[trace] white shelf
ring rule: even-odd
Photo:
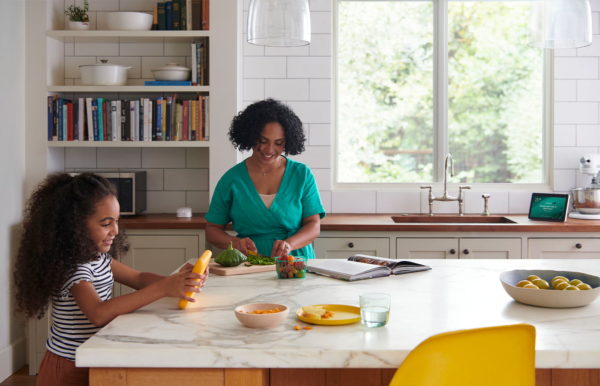
[[[48,147],[60,148],[73,147],[83,147],[87,148],[100,147],[123,148],[132,147],[130,148],[147,147],[174,147],[178,148],[183,147],[210,147],[210,141],[48,141]]]
[[[190,93],[199,92],[208,93],[211,87],[207,86],[146,86],[142,85],[122,86],[68,86],[62,85],[60,86],[48,86],[47,89],[50,92],[72,93],[85,92],[98,92],[111,93],[120,92],[127,93],[140,92],[144,93],[149,92],[192,92]]]
[[[124,31],[94,30],[90,31],[64,30],[48,30],[45,34],[49,37],[60,39],[65,38],[132,38],[155,39],[192,40],[190,39],[201,37],[210,36],[210,31],[195,30],[187,31]]]

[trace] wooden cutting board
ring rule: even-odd
[[[209,262],[209,272],[214,274],[223,276],[232,275],[237,275],[254,273],[261,272],[275,271],[275,265],[258,265],[246,266],[242,263],[241,265],[233,267],[224,267],[213,261]]]

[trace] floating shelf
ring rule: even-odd
[[[93,148],[96,147],[109,147],[116,148],[129,147],[133,148],[144,147],[174,147],[178,148],[183,147],[210,147],[210,141],[48,141],[48,147],[60,148],[75,147]]]
[[[152,92],[177,92],[188,93],[186,92],[195,93],[208,93],[211,87],[207,86],[146,86],[142,85],[122,86],[68,86],[63,85],[59,86],[48,86],[47,88],[48,92],[75,93],[81,92],[100,93],[135,93],[139,92],[143,93]]]

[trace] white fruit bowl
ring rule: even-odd
[[[106,28],[109,30],[150,30],[152,26],[153,16],[150,14],[142,12],[110,12],[106,14]]]
[[[536,306],[554,308],[562,308],[579,307],[587,305],[594,301],[600,294],[600,277],[579,272],[546,270],[514,270],[501,273],[500,278],[502,285],[506,291],[512,298],[521,303]],[[536,275],[550,283],[552,278],[556,276],[564,276],[570,279],[579,279],[591,286],[592,290],[583,290],[577,291],[549,289],[534,289],[517,287],[516,284],[522,280],[526,280],[529,275]]]

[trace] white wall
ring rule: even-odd
[[[327,212],[349,213],[354,212],[403,212],[428,211],[425,195],[418,192],[368,191],[360,190],[332,191],[333,174],[332,135],[333,126],[332,71],[333,61],[332,52],[333,28],[332,24],[333,0],[310,0],[312,28],[312,42],[309,46],[293,48],[278,48],[254,46],[245,42],[245,34],[249,0],[244,0],[244,27],[240,36],[243,46],[243,67],[242,80],[244,105],[269,97],[282,100],[290,105],[298,114],[305,124],[308,140],[307,151],[297,158],[309,165],[315,174]],[[554,191],[566,191],[579,185],[578,160],[583,153],[600,153],[600,38],[599,34],[600,0],[592,0],[594,43],[589,47],[555,52],[555,111],[554,142],[552,151]],[[489,209],[493,213],[524,213],[528,209],[530,192],[516,191],[493,191]],[[479,213],[482,209],[481,192],[467,191],[465,209],[469,213]],[[456,212],[456,202],[443,207],[437,202],[435,212]]]
[[[0,213],[0,380],[3,380],[25,364],[25,332],[23,318],[14,314],[14,289],[12,283],[12,269],[18,241],[18,226],[22,216],[25,176],[25,43],[25,1],[17,0],[0,0],[0,51],[2,55],[0,62],[0,115],[2,122],[0,129],[0,178],[2,185],[0,192],[0,201],[3,205]]]

